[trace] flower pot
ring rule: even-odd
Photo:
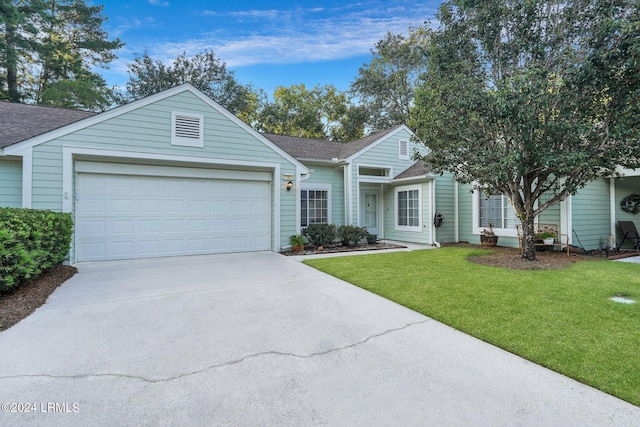
[[[366,237],[368,245],[369,244],[376,244],[377,242],[377,235],[373,235],[371,234]]]
[[[555,239],[553,238],[547,238],[543,239],[543,244],[548,245],[552,245],[554,243]]]
[[[500,236],[492,235],[480,235],[481,245],[486,246],[497,246],[498,238]]]

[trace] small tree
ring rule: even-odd
[[[630,0],[522,1],[510,0],[475,2],[450,0],[443,3],[436,14],[441,26],[431,33],[428,68],[416,98],[416,110],[412,124],[420,140],[432,150],[423,158],[434,172],[452,172],[459,182],[473,184],[474,188],[507,195],[523,227],[523,258],[535,260],[535,219],[542,211],[574,194],[591,180],[614,175],[617,165],[629,165],[640,157],[639,131],[640,117],[640,21],[639,2]]]

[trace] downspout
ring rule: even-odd
[[[571,195],[567,197],[566,202],[567,217],[568,241],[569,245],[572,245],[573,241],[573,234],[572,229],[573,231],[572,217],[573,219],[572,212],[572,197]]]
[[[616,226],[615,228],[616,220],[616,199],[615,201],[616,191],[615,178],[611,177],[609,185],[610,197],[610,232],[615,240],[616,234]]]
[[[23,176],[22,177],[22,208],[32,208],[33,182],[33,148],[28,148],[23,152],[22,159]]]
[[[459,183],[456,181],[454,181],[454,240],[456,243],[459,242]]]
[[[380,198],[378,202],[379,206],[378,206],[380,214],[379,222],[380,226],[378,230],[378,235],[379,239],[384,239],[385,221],[385,217],[384,194],[384,184],[380,183]]]
[[[301,191],[302,181],[303,181],[311,177],[311,172],[310,170],[305,174],[301,173],[297,173],[298,177],[298,182],[296,186],[296,229],[300,232],[302,228],[300,215],[301,209]]]
[[[346,211],[345,222],[350,225],[354,224],[353,223],[353,185],[351,175],[351,171],[352,167],[351,163],[347,163],[345,167],[345,184],[346,188],[345,189],[347,196],[347,202],[348,200]]]

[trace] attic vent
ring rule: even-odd
[[[191,114],[172,112],[172,145],[188,146],[195,147],[203,147],[203,116]]]
[[[409,160],[409,146],[408,141],[404,140],[400,140],[399,143],[399,159],[402,160]]]

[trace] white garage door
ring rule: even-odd
[[[122,259],[265,250],[270,250],[271,232],[271,205],[270,186],[269,182],[171,177],[116,175],[93,173],[79,173],[76,184],[76,257],[78,261]]]

